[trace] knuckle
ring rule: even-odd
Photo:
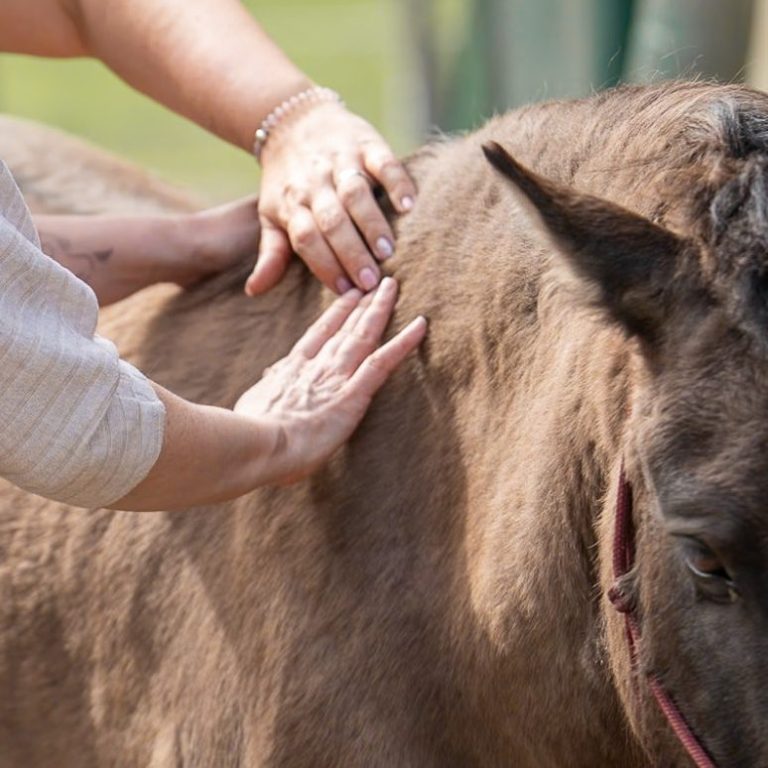
[[[285,360],[290,365],[293,370],[299,369],[306,365],[311,359],[306,349],[294,349]]]
[[[322,321],[317,325],[317,330],[320,335],[324,337],[330,337],[332,334],[334,326],[330,322],[326,321]]]
[[[399,176],[401,167],[399,162],[393,157],[384,158],[380,165],[380,172],[382,176],[392,177],[395,176]]]
[[[377,335],[371,330],[366,328],[358,329],[352,330],[352,335],[356,341],[360,342],[366,345],[373,345],[376,341]]]
[[[388,374],[390,370],[383,355],[378,350],[373,353],[366,359],[365,364],[369,370],[378,373]]]
[[[317,155],[311,162],[311,174],[315,180],[319,181],[327,179],[331,174],[333,166],[333,156]]]
[[[297,223],[292,222],[291,231],[291,240],[294,247],[298,252],[311,248],[317,239],[317,231],[314,223],[308,220],[301,220]]]
[[[338,300],[340,309],[348,316],[354,312],[359,300],[356,295],[352,295],[348,292],[339,297]],[[344,330],[343,325],[340,327],[335,325],[336,329],[333,335],[335,336],[340,334]]]
[[[333,233],[339,230],[344,224],[347,216],[341,208],[332,207],[316,210],[315,215],[317,223],[321,231],[325,233]]]
[[[286,188],[283,197],[295,205],[304,205],[309,198],[309,190],[305,184],[289,183]]]
[[[368,183],[360,177],[356,177],[341,185],[338,189],[339,198],[347,209],[355,206],[366,200],[370,195],[370,189]]]
[[[287,230],[293,213],[295,212],[296,206],[292,203],[284,196],[280,200],[275,209],[274,214],[271,218],[271,224],[280,228],[284,228]]]
[[[257,208],[259,216],[262,220],[262,226],[265,220],[273,220],[277,218],[282,202],[285,198],[285,195],[275,195],[268,192],[262,192],[257,204]]]

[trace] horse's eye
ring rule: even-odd
[[[734,602],[739,598],[739,593],[734,581],[716,553],[706,545],[697,539],[687,538],[684,544],[684,556],[686,566],[694,578],[698,591],[702,596],[717,602]]]

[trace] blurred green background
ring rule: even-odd
[[[768,88],[768,0],[246,0],[255,17],[310,77],[341,92],[350,108],[369,119],[402,155],[420,143],[435,129],[450,131],[472,127],[494,112],[536,99],[582,95],[621,81],[643,81],[672,76],[715,76],[722,80],[747,79]],[[254,191],[259,181],[255,161],[127,88],[101,65],[90,61],[48,61],[3,54],[0,58],[0,110],[59,126],[138,162],[180,185],[192,187],[212,202]]]
[[[254,191],[259,179],[257,165],[248,155],[229,146],[128,88],[100,63],[86,60],[51,61],[22,56],[0,55],[0,111],[40,120],[63,128],[135,160],[179,184],[194,187],[212,201]],[[399,120],[400,104],[395,84],[404,75],[397,3],[374,0],[271,0],[250,0],[245,3],[268,32],[303,70],[319,83],[338,89],[351,109],[368,118],[403,153],[411,144],[407,120]]]

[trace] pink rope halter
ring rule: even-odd
[[[638,648],[641,638],[641,634],[634,607],[629,604],[618,586],[618,580],[630,571],[634,563],[635,552],[634,531],[632,516],[632,490],[622,467],[617,496],[613,550],[613,566],[614,586],[608,591],[608,597],[617,611],[624,614],[627,642],[629,649],[632,668],[637,669]],[[668,723],[697,768],[718,768],[686,721],[680,709],[663,686],[659,678],[651,672],[646,677],[650,689],[656,702]]]

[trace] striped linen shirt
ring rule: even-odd
[[[31,215],[8,168],[0,160],[0,476],[33,493],[82,507],[103,507],[123,497],[145,477],[159,456],[162,445],[165,408],[145,376],[120,358],[114,344],[94,334],[98,317],[98,302],[91,288],[42,252]]]

